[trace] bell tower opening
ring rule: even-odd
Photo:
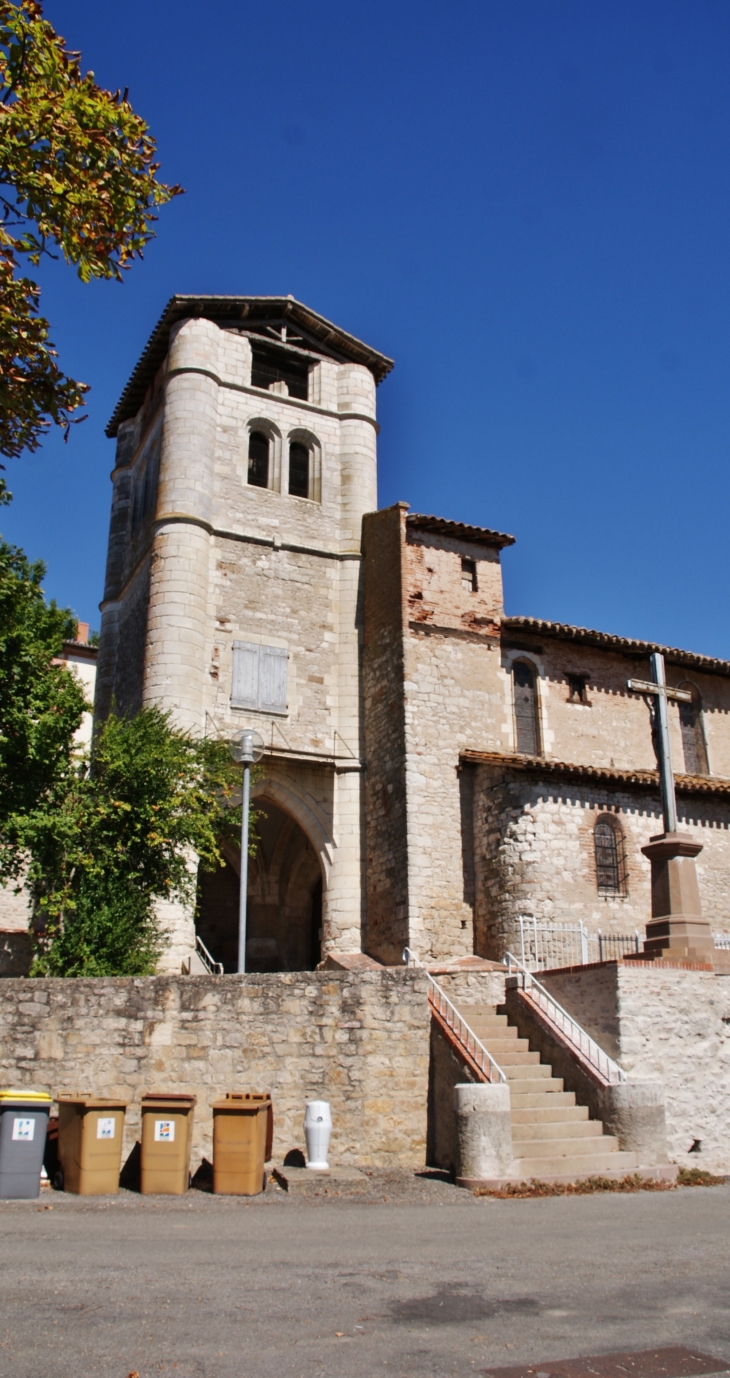
[[[294,819],[269,800],[254,800],[259,816],[257,825],[258,843],[256,855],[249,858],[247,922],[246,971],[256,973],[313,970],[321,959],[323,881],[318,856],[303,830]],[[196,929],[214,959],[222,963],[226,973],[237,971],[239,901],[240,852],[231,847],[226,849],[226,865],[213,872],[199,872]]]

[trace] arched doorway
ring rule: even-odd
[[[271,801],[256,799],[258,844],[256,856],[249,859],[246,970],[252,972],[313,970],[321,959],[322,875],[317,853],[299,824]],[[223,963],[225,972],[237,971],[240,854],[231,849],[226,852],[227,864],[214,872],[199,872],[197,930],[214,959]]]

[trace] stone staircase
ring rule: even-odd
[[[504,1072],[510,1086],[512,1135],[514,1159],[509,1176],[544,1179],[559,1177],[574,1179],[610,1172],[612,1176],[636,1171],[639,1166],[638,1155],[620,1150],[616,1137],[605,1134],[602,1121],[590,1119],[588,1108],[577,1104],[575,1094],[564,1090],[563,1080],[553,1077],[551,1066],[541,1063],[539,1052],[531,1050],[527,1039],[519,1038],[517,1029],[492,1005],[460,1005],[460,1014]]]

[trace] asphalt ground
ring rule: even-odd
[[[288,1195],[272,1185],[263,1196],[249,1200],[190,1192],[182,1198],[143,1197],[127,1192],[109,1198],[80,1198],[44,1190],[38,1202],[0,1202],[0,1373],[3,1378],[158,1378],[285,1378],[460,1375],[525,1363],[547,1378],[545,1365],[560,1359],[672,1345],[692,1346],[730,1366],[730,1185],[659,1192],[515,1200],[478,1199],[442,1180],[374,1172],[363,1187]]]

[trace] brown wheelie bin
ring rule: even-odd
[[[213,1189],[215,1194],[254,1195],[263,1191],[265,1186],[265,1160],[271,1152],[269,1126],[272,1116],[271,1098],[267,1093],[240,1093],[226,1093],[226,1097],[213,1103]]]
[[[122,1143],[126,1103],[118,1098],[102,1098],[84,1094],[58,1094],[58,1141],[59,1172],[56,1183],[68,1192],[84,1195],[112,1194],[118,1191],[121,1165]]]
[[[197,1099],[194,1095],[162,1092],[151,1092],[143,1096],[141,1104],[142,1126],[140,1187],[142,1194],[182,1194],[188,1189],[194,1108]]]

